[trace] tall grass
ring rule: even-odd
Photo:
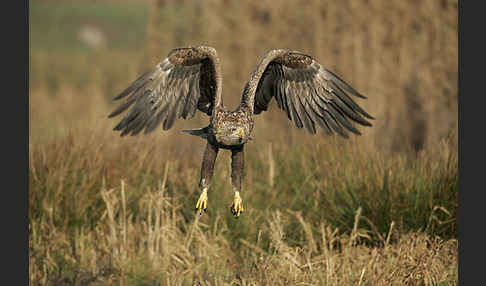
[[[434,152],[423,152],[415,157],[401,156],[385,157],[379,152],[359,145],[356,139],[346,141],[336,138],[314,137],[315,145],[300,141],[296,137],[288,144],[278,144],[256,139],[254,143],[247,145],[245,186],[243,196],[246,212],[236,221],[229,211],[231,197],[229,175],[229,154],[222,153],[217,162],[215,175],[209,195],[209,211],[201,217],[193,211],[198,194],[197,185],[204,142],[175,130],[141,137],[121,138],[111,130],[112,124],[107,120],[98,120],[99,116],[108,114],[108,105],[100,94],[85,102],[83,95],[74,95],[67,101],[53,103],[36,96],[38,108],[52,115],[51,107],[69,111],[82,104],[86,110],[98,110],[85,117],[86,126],[73,124],[63,132],[59,128],[42,136],[33,131],[30,138],[29,199],[31,281],[78,283],[90,279],[107,283],[118,281],[134,285],[159,283],[163,285],[187,284],[194,279],[220,285],[235,279],[260,284],[309,282],[335,284],[365,282],[386,284],[386,278],[401,284],[417,272],[417,281],[454,282],[457,277],[456,270],[445,257],[454,256],[457,224],[457,151],[449,149],[447,142],[442,142]],[[323,241],[331,240],[331,252],[322,247]],[[411,238],[417,246],[409,246]],[[414,261],[405,260],[411,254]],[[385,264],[375,268],[374,263]]]
[[[208,285],[296,285],[300,283],[332,285],[352,284],[357,285],[387,285],[391,283],[401,285],[443,285],[454,284],[457,279],[457,242],[429,236],[423,233],[397,234],[394,243],[385,242],[384,247],[371,249],[356,243],[361,235],[361,229],[355,228],[350,235],[341,234],[339,230],[321,222],[316,232],[309,230],[313,227],[298,215],[284,214],[279,211],[268,211],[257,236],[239,240],[244,246],[237,256],[231,247],[232,241],[227,238],[229,226],[219,214],[212,217],[214,222],[211,226],[199,216],[187,222],[180,214],[178,204],[166,194],[163,182],[155,190],[148,190],[138,202],[144,211],[136,215],[126,207],[127,201],[126,195],[130,190],[122,181],[119,186],[108,190],[104,186],[99,190],[104,203],[102,216],[94,229],[81,228],[68,235],[47,222],[41,224],[31,223],[30,279],[32,283],[64,285],[80,284],[179,285],[191,285],[194,281]],[[293,232],[305,232],[308,241],[298,246],[291,245],[287,236]],[[299,220],[299,225],[291,231],[285,230],[286,223],[295,219]],[[263,241],[262,236],[269,236],[269,245]],[[355,219],[359,221],[359,212]]]

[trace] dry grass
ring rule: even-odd
[[[457,1],[287,1],[278,5],[273,1],[186,1],[153,1],[145,55],[137,51],[99,50],[89,54],[47,53],[31,49],[31,70],[29,151],[29,285],[200,285],[286,285],[458,285],[457,207],[458,183],[457,156]],[[193,210],[198,194],[197,186],[204,142],[182,133],[180,129],[204,126],[208,121],[202,114],[189,121],[176,122],[172,130],[144,136],[121,138],[112,129],[116,122],[106,117],[114,106],[110,99],[142,71],[158,62],[172,47],[203,43],[216,47],[222,59],[225,101],[232,107],[238,102],[243,83],[266,50],[284,46],[310,53],[324,65],[340,74],[369,98],[358,102],[377,118],[372,128],[361,128],[363,135],[346,140],[336,137],[312,136],[295,128],[273,104],[268,112],[256,118],[254,141],[247,145],[243,199],[247,211],[236,221],[230,214],[229,155],[223,152],[216,163],[216,172],[210,192],[208,213],[198,217]]]
[[[92,92],[90,97],[68,93],[67,89],[61,88],[64,95],[50,98],[37,93],[32,99],[31,119],[37,119],[30,136],[29,249],[29,272],[31,285],[187,285],[199,280],[204,285],[372,285],[453,285],[457,283],[457,242],[455,238],[457,201],[457,152],[444,142],[435,153],[423,153],[413,161],[399,155],[386,160],[378,151],[343,140],[315,137],[316,144],[295,141],[282,145],[258,141],[248,147],[244,198],[247,211],[238,221],[232,218],[228,209],[231,198],[229,179],[229,156],[225,153],[218,161],[209,200],[209,212],[201,217],[192,212],[198,193],[197,186],[203,141],[185,137],[176,130],[139,137],[121,138],[111,130],[113,123],[105,119],[110,107],[100,92]],[[303,144],[307,149],[299,154],[291,149]],[[197,119],[188,124],[199,124]]]
[[[270,248],[266,251],[258,239],[240,240],[248,248],[241,251],[240,258],[236,257],[226,236],[229,228],[218,215],[212,227],[205,223],[197,215],[193,221],[184,222],[174,201],[165,195],[163,183],[158,189],[147,192],[139,201],[145,212],[134,220],[134,214],[126,210],[126,192],[130,191],[122,181],[120,187],[108,190],[102,188],[100,192],[105,204],[103,214],[95,229],[89,231],[83,228],[69,236],[59,231],[51,223],[31,224],[31,234],[30,277],[32,284],[93,285],[189,285],[194,281],[199,281],[205,285],[419,285],[448,285],[457,282],[457,241],[434,238],[423,233],[399,234],[395,243],[379,248],[371,248],[354,244],[359,233],[353,233],[349,236],[340,234],[338,229],[333,229],[322,222],[317,233],[308,244],[298,247],[290,246],[286,240],[286,234],[282,226],[284,220],[295,219],[295,216],[277,211],[267,213],[267,221],[259,233],[271,236]],[[299,220],[303,229],[311,228],[307,222]]]
[[[30,266],[29,270],[31,285],[189,285],[198,281],[205,285],[398,285],[452,285],[457,283],[457,240],[445,240],[422,233],[395,233],[391,224],[384,246],[371,248],[358,244],[357,238],[363,235],[356,227],[349,236],[321,221],[317,232],[310,231],[312,225],[301,218],[299,213],[282,213],[278,210],[265,212],[266,221],[255,238],[239,239],[245,247],[238,254],[230,247],[235,243],[228,240],[228,226],[220,215],[211,218],[214,222],[210,225],[197,216],[189,221],[180,214],[181,204],[166,194],[165,177],[157,189],[146,191],[138,201],[142,212],[135,214],[127,209],[127,193],[133,190],[122,181],[118,187],[107,190],[103,185],[99,192],[105,204],[101,207],[103,213],[92,230],[83,226],[70,234],[60,231],[48,216],[45,221],[35,221],[30,224]],[[284,226],[287,220],[299,220],[300,226],[292,231],[305,231],[307,243],[297,246],[290,246]],[[265,245],[260,238],[265,235],[270,237],[269,247]],[[394,243],[388,243],[391,235],[396,235]],[[354,223],[360,219],[358,210]]]

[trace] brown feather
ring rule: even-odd
[[[178,118],[188,119],[193,117],[197,109],[209,115],[216,105],[221,103],[220,97],[221,73],[216,52],[213,48],[201,46],[199,47],[177,48],[172,50],[166,58],[152,69],[139,77],[127,88],[118,95],[114,100],[125,99],[108,117],[113,117],[129,109],[128,114],[115,126],[114,130],[122,131],[121,135],[131,134],[136,135],[145,129],[145,134],[152,132],[162,122],[164,130],[170,129]]]
[[[348,137],[346,129],[358,135],[361,133],[353,125],[350,120],[364,126],[372,126],[365,118],[374,119],[349,97],[348,93],[361,98],[366,98],[335,74],[323,68],[310,56],[300,52],[285,50],[273,50],[267,53],[250,77],[245,87],[242,98],[242,104],[250,106],[255,115],[267,110],[272,98],[275,97],[279,108],[286,111],[288,118],[299,128],[305,127],[311,134],[315,133],[315,123],[327,134],[332,134],[332,130],[344,137]]]

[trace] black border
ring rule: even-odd
[[[14,277],[3,278],[7,284],[16,284],[29,285],[29,224],[28,220],[29,206],[28,202],[29,196],[29,134],[30,127],[29,122],[29,69],[30,57],[29,14],[29,0],[14,2],[23,9],[24,19],[17,15],[7,18],[10,23],[10,19],[16,16],[16,21],[23,22],[19,25],[11,24],[4,26],[8,29],[13,28],[16,34],[14,42],[20,42],[24,49],[22,50],[15,47],[14,54],[24,53],[10,58],[15,63],[14,66],[18,66],[20,58],[24,68],[22,74],[17,75],[21,82],[13,86],[20,86],[25,89],[24,95],[12,91],[10,95],[4,94],[4,96],[12,97],[21,104],[19,114],[22,118],[18,121],[23,125],[19,128],[13,124],[16,130],[14,138],[25,138],[20,144],[15,141],[15,149],[18,148],[22,156],[19,156],[20,160],[10,160],[10,162],[15,162],[15,167],[21,170],[20,173],[25,174],[25,178],[14,176],[8,178],[14,182],[7,184],[13,188],[4,189],[5,195],[8,196],[13,193],[18,204],[11,204],[12,207],[6,208],[9,212],[5,217],[10,221],[7,230],[7,236],[12,243],[3,245],[15,245],[15,247],[8,247],[5,264],[9,265],[8,269],[14,268],[13,271],[3,271]],[[15,206],[26,206],[21,208],[15,208],[14,213],[9,210]],[[6,122],[10,124],[12,119]],[[15,283],[8,283],[11,281],[15,281]],[[19,247],[23,250],[19,252]],[[16,187],[20,184],[20,188]],[[17,283],[21,281],[25,283]],[[8,235],[10,233],[15,235]]]
[[[4,72],[2,82],[3,90],[1,108],[3,165],[4,165],[2,180],[2,198],[3,206],[0,213],[3,222],[2,231],[2,260],[6,266],[2,272],[2,284],[17,285],[29,285],[29,264],[28,197],[29,182],[28,177],[29,149],[28,145],[29,129],[29,35],[29,0],[23,1],[10,1],[3,10],[6,17],[2,17],[3,30],[2,37],[3,60],[1,65]]]
[[[464,267],[465,262],[463,242],[464,242],[464,209],[465,211],[463,193],[465,188],[464,171],[463,165],[464,161],[464,149],[463,140],[464,127],[463,121],[464,107],[462,97],[464,95],[463,78],[463,55],[464,51],[463,38],[463,27],[464,29],[463,20],[464,20],[463,13],[464,13],[462,1],[458,1],[458,173],[459,179],[458,212],[457,216],[458,222],[458,285],[464,285]]]
[[[458,97],[459,151],[459,198],[458,217],[459,267],[458,271],[459,279],[459,285],[480,285],[484,278],[484,267],[482,262],[484,258],[483,252],[484,237],[481,232],[484,225],[485,209],[483,197],[485,189],[481,179],[484,178],[484,153],[478,152],[486,146],[482,135],[484,127],[478,125],[485,122],[481,115],[485,115],[485,111],[481,102],[485,96],[483,92],[485,79],[483,70],[485,61],[482,55],[486,49],[483,39],[484,31],[484,24],[480,21],[484,19],[484,11],[480,5],[481,1],[468,1],[466,10],[463,1],[458,0]],[[467,130],[473,130],[477,133],[475,137],[464,141],[464,136]],[[469,44],[465,45],[465,35],[469,35]],[[466,230],[469,226],[469,235]],[[469,12],[466,17],[465,11]],[[472,229],[477,230],[472,233]]]

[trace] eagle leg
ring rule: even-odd
[[[241,197],[240,196],[242,179],[244,167],[244,158],[243,145],[236,148],[232,149],[231,174],[231,180],[233,187],[234,194],[234,198],[230,209],[233,215],[237,218],[244,210]]]
[[[203,209],[206,213],[206,211],[208,200],[207,190],[208,190],[214,171],[214,167],[218,152],[218,148],[208,142],[204,152],[201,170],[201,176],[199,186],[202,190],[202,192],[196,204],[196,210],[201,216]]]

